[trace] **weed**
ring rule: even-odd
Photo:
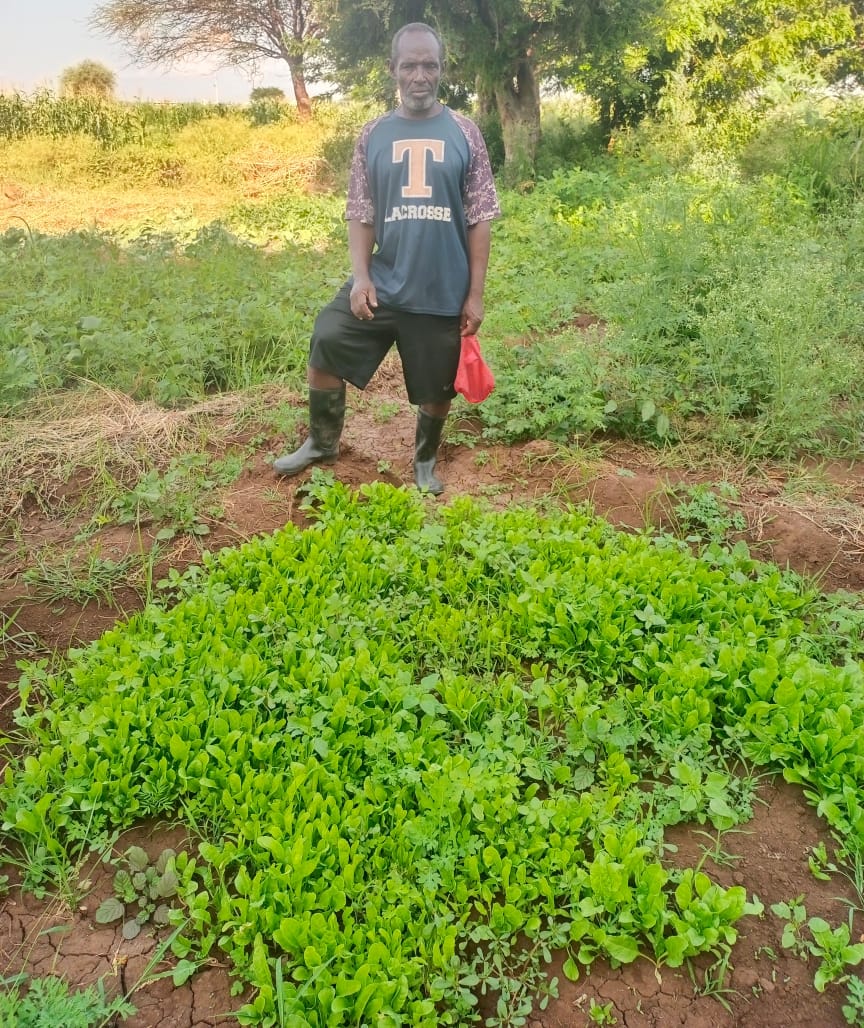
[[[829,983],[849,981],[848,968],[856,966],[864,960],[864,942],[852,943],[853,913],[850,909],[848,922],[833,928],[824,919],[817,917],[807,918],[806,910],[800,897],[790,903],[781,902],[772,905],[771,911],[785,920],[783,932],[782,945],[805,959],[811,955],[820,960],[814,976],[814,985],[818,992],[823,992]]]
[[[85,989],[73,990],[64,979],[52,976],[28,979],[23,974],[0,982],[4,989],[0,994],[0,1024],[16,1028],[39,1028],[44,1025],[54,1025],[66,1028],[100,1028],[115,1017],[127,1017],[135,1013],[136,1007],[122,998],[108,999],[103,978]]]
[[[846,1001],[842,1007],[842,1012],[847,1023],[855,1028],[864,1028],[864,981],[856,975],[851,975],[848,980]]]
[[[381,424],[385,424],[392,420],[395,415],[401,410],[402,406],[398,401],[380,401],[373,409],[373,416],[375,421]]]
[[[235,479],[242,469],[243,459],[237,455],[230,455],[220,460],[214,460],[205,454],[185,454],[173,458],[164,472],[152,470],[143,475],[133,489],[115,498],[111,505],[118,522],[140,525],[153,520],[162,525],[156,536],[157,540],[170,540],[178,534],[188,534],[200,537],[210,533],[209,521],[222,516],[223,510],[215,495],[217,491]]]
[[[0,655],[4,656],[13,653],[23,656],[32,656],[40,649],[42,644],[36,635],[19,627],[17,623],[17,618],[21,608],[11,613],[0,611]]]
[[[178,878],[174,869],[175,851],[168,849],[163,850],[152,865],[147,853],[140,847],[130,847],[124,855],[123,861],[126,866],[116,870],[113,881],[114,895],[103,900],[94,916],[97,923],[106,924],[122,920],[122,934],[124,939],[131,940],[139,934],[143,926],[150,923],[157,927],[168,925],[170,917],[169,901],[178,894]]]
[[[700,982],[692,961],[688,961],[688,969],[696,994],[700,996],[710,996],[719,1002],[727,1011],[731,1013],[730,997],[736,994],[736,990],[726,985],[731,957],[731,948],[726,948],[711,965],[705,968]]]
[[[33,564],[23,574],[23,580],[31,586],[35,595],[44,602],[51,603],[67,600],[79,604],[94,601],[100,605],[116,607],[115,592],[134,583],[141,568],[141,559],[135,555],[128,555],[117,560],[102,556],[98,548],[88,549],[83,560],[67,550],[52,548],[35,551],[32,558]]]
[[[601,1025],[614,1025],[618,1023],[614,1013],[614,1005],[612,1001],[605,1003],[592,999],[589,1006],[588,1013],[588,1017],[592,1024]]]
[[[744,515],[739,511],[731,511],[731,504],[739,499],[737,488],[728,483],[720,483],[714,487],[707,484],[702,484],[676,489],[674,494],[678,500],[674,507],[674,513],[682,532],[686,535],[687,541],[701,543],[728,543],[731,534],[743,532],[747,527]]]
[[[700,845],[703,854],[698,866],[702,866],[705,860],[709,860],[716,866],[734,867],[741,858],[740,855],[729,853],[723,849],[723,841],[725,836],[731,832],[738,831],[735,829],[717,830],[716,836],[712,837],[709,833],[699,830],[694,831],[693,835],[705,837],[711,841],[711,846]]]

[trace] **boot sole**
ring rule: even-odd
[[[294,477],[311,466],[318,464],[332,465],[336,463],[338,459],[339,454],[334,454],[313,459],[301,465],[295,469],[282,469],[277,466],[277,461],[272,465],[274,472],[279,475],[286,477]]]

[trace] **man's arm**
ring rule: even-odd
[[[375,242],[375,231],[373,226],[356,219],[349,219],[348,224],[348,233],[349,253],[353,275],[353,283],[350,294],[350,303],[352,312],[359,320],[371,320],[374,316],[373,309],[377,307],[377,297],[375,287],[370,274],[370,264]]]
[[[483,297],[491,243],[491,221],[484,220],[468,227],[469,289],[461,314],[461,335],[475,335],[485,315]]]

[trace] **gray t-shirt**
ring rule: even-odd
[[[346,217],[374,226],[376,242],[370,269],[379,302],[387,307],[418,313],[452,316],[460,314],[469,286],[467,227],[499,216],[500,211],[485,143],[475,123],[445,107],[435,116],[424,119],[408,119],[391,112],[365,125],[357,142],[351,169]]]

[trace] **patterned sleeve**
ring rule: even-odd
[[[455,111],[451,111],[467,140],[471,154],[471,159],[465,184],[464,201],[466,222],[469,226],[499,217],[501,213],[486,145],[481,132],[474,122]]]
[[[374,225],[374,206],[368,179],[367,150],[367,142],[372,129],[379,119],[374,119],[363,127],[355,145],[350,172],[345,216],[346,220],[358,220],[369,225]]]

